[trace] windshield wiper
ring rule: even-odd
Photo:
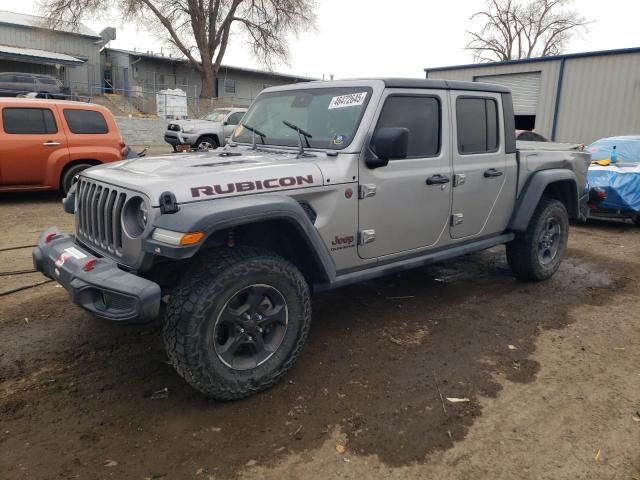
[[[254,127],[252,127],[244,123],[241,123],[242,126],[253,133],[252,140],[252,149],[254,150],[257,148],[256,143],[256,135],[258,135],[259,136],[261,140],[263,145],[265,145],[265,141],[263,140],[268,136],[262,132]]]
[[[304,157],[305,155],[304,148],[302,142],[302,138],[304,138],[308,148],[310,148],[309,138],[314,138],[311,134],[299,127],[295,125],[283,120],[282,123],[286,126],[292,129],[298,133],[298,142],[299,150],[297,158]]]

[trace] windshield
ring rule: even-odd
[[[214,110],[213,112],[201,117],[201,119],[216,122],[223,122],[224,118],[230,111],[231,110]]]
[[[324,88],[273,92],[261,94],[244,117],[242,123],[257,129],[265,134],[264,144],[291,146],[298,146],[298,133],[282,122],[288,122],[310,133],[312,137],[308,139],[311,148],[328,149],[343,149],[351,143],[371,95],[371,89],[366,87],[351,87],[347,88]],[[241,125],[234,132],[233,141],[251,143],[253,133]]]

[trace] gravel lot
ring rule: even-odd
[[[569,254],[556,277],[546,283],[528,284],[513,280],[500,248],[447,263],[315,296],[313,330],[298,364],[280,385],[244,401],[226,404],[209,401],[188,387],[167,363],[157,325],[127,328],[95,319],[72,304],[64,290],[52,283],[0,298],[0,473],[2,479],[263,479],[388,478],[409,479],[640,479],[640,229],[629,224],[600,222],[572,226]],[[57,195],[2,195],[0,213],[0,248],[33,244],[41,230],[52,224],[71,232],[72,217],[63,213]],[[29,249],[0,252],[1,272],[32,268]],[[39,274],[0,277],[0,292],[43,280]],[[468,402],[453,403],[447,398],[467,398]],[[167,398],[152,394],[166,388]]]

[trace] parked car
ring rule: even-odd
[[[0,96],[7,97],[13,97],[30,93],[36,93],[39,98],[52,98],[61,99],[65,98],[65,89],[61,81],[50,76],[37,74],[25,73],[4,72],[0,74]]]
[[[76,175],[83,170],[94,165],[122,160],[126,155],[127,149],[111,112],[102,106],[78,102],[23,98],[0,98],[0,191],[49,190],[69,190]]]
[[[64,208],[76,216],[76,235],[66,235],[53,226],[42,233],[33,254],[35,268],[68,289],[74,302],[100,317],[117,322],[148,321],[158,317],[163,300],[167,302],[163,332],[169,360],[188,383],[205,394],[224,401],[245,397],[274,385],[291,368],[302,349],[311,321],[311,292],[344,286],[505,244],[508,262],[516,276],[524,280],[544,281],[557,272],[566,250],[570,218],[584,218],[586,206],[585,177],[591,157],[566,145],[529,143],[516,147],[512,95],[506,87],[479,83],[416,79],[360,80],[301,83],[269,88],[260,94],[223,151],[187,154],[178,161],[149,157],[83,171]],[[104,203],[115,192],[118,203]]]
[[[590,214],[594,217],[620,218],[633,220],[636,224],[640,225],[640,135],[633,136],[619,136],[600,139],[587,147],[587,151],[591,153],[593,163],[590,166],[587,177],[588,186],[590,190]]]
[[[241,121],[247,108],[225,108],[215,110],[199,119],[191,119],[171,121],[168,125],[165,134],[165,141],[171,145],[176,152],[179,145],[188,145],[193,148],[204,149],[214,149],[225,144],[228,140],[236,127]]]
[[[533,131],[525,130],[516,130],[516,140],[523,141],[529,141],[548,142],[549,140],[543,136]]]

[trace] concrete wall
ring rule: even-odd
[[[640,134],[640,51],[564,59],[564,73],[558,111],[555,140],[562,142],[590,143],[600,138],[617,135]],[[540,97],[537,109],[535,130],[551,139],[558,86],[558,82],[562,59],[544,61],[505,65],[480,65],[469,68],[455,68],[428,72],[428,78],[472,81],[478,76],[541,71]]]
[[[38,28],[31,28],[7,25],[1,25],[0,30],[0,44],[24,48],[31,48],[62,53],[87,60],[84,65],[73,67],[69,66],[65,67],[66,74],[64,80],[68,80],[77,93],[86,93],[88,82],[94,85],[100,83],[100,59],[98,39],[88,37],[70,33],[56,32]],[[19,71],[30,72],[31,64],[24,62],[19,62],[23,67]]]
[[[116,121],[124,140],[129,146],[165,146],[169,149],[169,145],[164,140],[164,133],[168,124],[168,120],[151,118],[142,118],[116,117]]]

